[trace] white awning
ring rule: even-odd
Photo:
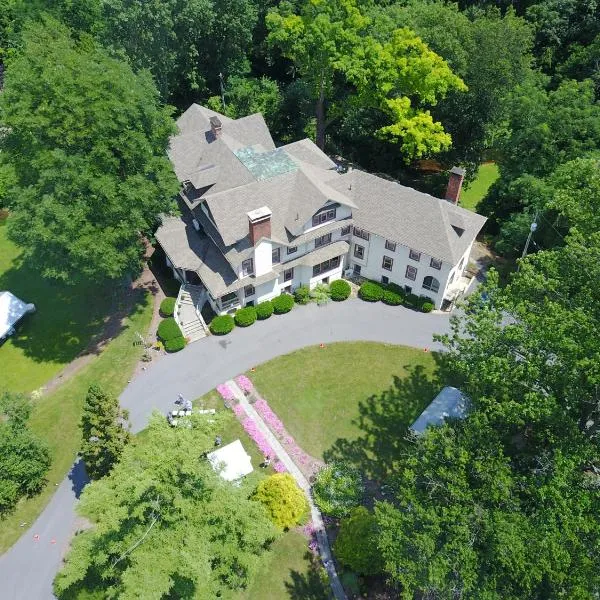
[[[11,293],[3,290],[0,294],[0,339],[5,337],[22,317],[33,309],[33,305],[29,305],[21,300]]]
[[[468,410],[468,403],[467,399],[459,389],[450,386],[446,386],[442,390],[421,414],[411,426],[410,429],[419,434],[424,432],[428,425],[437,426],[442,425],[447,417],[461,419],[466,417]]]
[[[213,468],[221,477],[227,481],[234,481],[252,472],[251,458],[245,451],[239,439],[208,454],[207,457]]]

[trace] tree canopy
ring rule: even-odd
[[[108,476],[87,486],[82,494],[78,511],[93,522],[92,528],[75,537],[64,567],[55,580],[55,592],[60,599],[79,590],[100,591],[105,598],[175,597],[216,599],[227,591],[246,588],[256,571],[262,555],[278,534],[261,503],[249,499],[248,485],[235,486],[222,480],[213,470],[204,455],[214,446],[214,438],[224,418],[233,418],[230,414],[213,416],[197,415],[190,417],[193,427],[170,427],[162,415],[155,413],[142,439],[126,447],[121,459]]]
[[[0,143],[0,158],[14,173],[14,184],[6,191],[4,202],[12,210],[8,226],[9,236],[23,248],[23,256],[45,277],[70,282],[82,279],[98,281],[118,278],[138,270],[143,249],[141,235],[156,224],[158,213],[171,210],[178,185],[165,153],[169,136],[174,131],[169,109],[160,105],[156,88],[147,72],[134,73],[125,63],[114,59],[88,39],[77,43],[65,27],[49,18],[43,24],[31,24],[22,34],[22,47],[8,63],[4,90],[0,98],[0,122],[3,127]]]

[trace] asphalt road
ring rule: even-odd
[[[226,337],[209,337],[191,345],[182,352],[163,357],[132,381],[121,396],[121,404],[129,410],[134,433],[144,428],[153,409],[165,412],[172,408],[179,392],[191,400],[201,396],[219,384],[254,366],[306,346],[341,341],[371,341],[433,349],[439,348],[432,340],[433,333],[446,333],[449,328],[449,316],[445,314],[422,314],[400,307],[390,307],[381,303],[371,304],[355,299],[340,303],[331,303],[320,307],[313,304],[296,308],[288,315],[274,316],[247,329],[239,328]],[[75,508],[85,477],[82,466],[77,464],[69,475],[58,487],[56,493],[42,514],[11,549],[0,557],[0,600],[44,600],[52,598],[52,582],[67,549],[70,537],[77,527]]]

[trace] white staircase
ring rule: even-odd
[[[174,316],[181,328],[184,336],[191,342],[204,338],[208,335],[208,329],[201,315],[201,309],[206,299],[206,291],[201,287],[188,284],[183,284],[180,289],[176,303]]]

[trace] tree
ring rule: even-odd
[[[78,512],[92,521],[93,526],[75,538],[63,569],[56,578],[54,589],[58,598],[68,598],[82,590],[108,598],[218,598],[233,590],[240,590],[248,586],[260,565],[261,557],[278,534],[262,505],[249,499],[249,485],[243,481],[239,487],[225,482],[214,472],[205,454],[213,448],[215,436],[232,416],[225,413],[212,416],[196,415],[189,416],[191,427],[170,427],[162,414],[154,413],[143,437],[125,448],[121,459],[108,476],[87,486],[82,494]]]
[[[221,96],[211,96],[207,103],[209,107],[230,117],[236,119],[256,113],[261,113],[272,133],[280,128],[279,119],[282,102],[282,95],[276,82],[266,77],[258,78],[231,77],[227,81],[225,87],[225,97],[226,105],[223,109]]]
[[[325,514],[337,517],[342,517],[348,515],[350,511],[361,503],[364,492],[363,482],[359,472],[349,465],[341,463],[330,463],[317,474],[313,487],[313,492],[316,503]]]
[[[315,104],[316,126],[316,144],[323,149],[325,144],[325,132],[330,120],[340,116],[348,104],[355,103],[381,111],[387,116],[388,123],[379,129],[379,134],[386,139],[398,142],[407,160],[440,150],[450,144],[449,136],[422,106],[434,104],[451,89],[465,89],[463,82],[453,74],[444,60],[432,51],[412,32],[405,28],[395,29],[387,40],[381,41],[368,33],[370,21],[354,0],[337,0],[333,2],[310,0],[303,5],[299,14],[294,14],[292,4],[284,3],[267,14],[266,21],[269,32],[268,41],[294,63],[294,68],[309,85]]]
[[[33,495],[40,491],[45,482],[45,478],[51,463],[51,459],[48,447],[28,429],[27,424],[31,410],[31,404],[28,398],[22,395],[5,392],[0,397],[0,516],[6,515],[16,504],[20,497]]]
[[[98,479],[109,474],[119,460],[126,446],[131,441],[127,425],[128,412],[120,409],[118,399],[107,394],[97,385],[91,385],[88,390],[84,405],[81,423],[82,435],[82,456],[86,465],[87,472],[92,479]]]
[[[372,575],[380,573],[382,569],[381,557],[377,544],[378,531],[376,517],[364,507],[360,506],[351,510],[348,517],[342,519],[340,523],[340,529],[334,545],[334,551],[337,559],[352,570],[365,575]]]
[[[141,234],[155,226],[159,213],[171,210],[178,185],[165,153],[169,137],[175,131],[167,108],[159,106],[157,93],[148,73],[134,74],[126,64],[111,58],[100,48],[88,41],[76,42],[65,28],[48,18],[43,24],[32,24],[23,33],[21,50],[8,64],[4,91],[0,97],[0,121],[3,133],[0,139],[0,159],[14,171],[16,182],[5,194],[11,214],[8,225],[8,235],[23,248],[23,255],[43,277],[69,282],[83,279],[97,281],[120,278],[139,269],[143,250]]]
[[[253,499],[262,503],[274,524],[283,529],[287,529],[297,524],[306,513],[308,509],[308,504],[304,494],[290,474],[286,473],[277,473],[270,476],[259,483],[253,495]]]

